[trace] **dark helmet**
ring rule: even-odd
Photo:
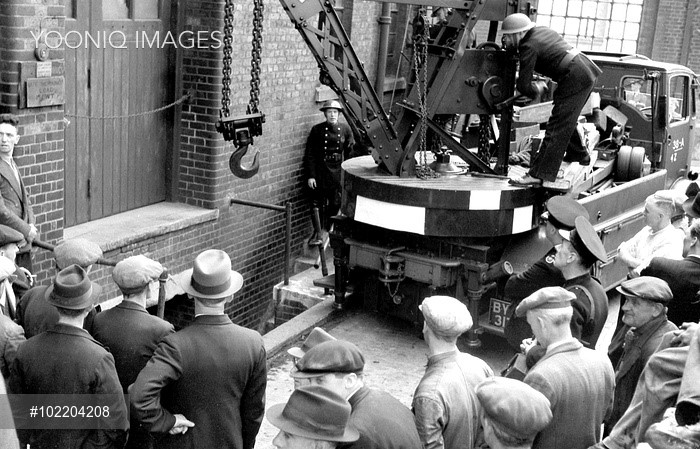
[[[341,104],[338,100],[328,100],[323,103],[323,104],[320,110],[325,112],[325,110],[330,109],[338,109],[336,110],[341,111],[343,110],[343,106]]]

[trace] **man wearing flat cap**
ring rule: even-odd
[[[300,346],[289,348],[286,352],[294,358],[295,363],[305,355],[307,351],[323,342],[336,340],[337,339],[321,328],[316,326],[309,334]],[[300,386],[300,379],[294,378],[295,389]],[[296,366],[294,366],[292,370],[296,370]]]
[[[457,347],[457,338],[472,327],[472,319],[465,305],[455,298],[447,296],[433,296],[424,299],[419,307],[424,318],[423,335],[429,350],[426,371],[415,391],[413,402],[413,410],[418,431],[425,449],[440,448],[451,449],[475,447],[480,432],[479,417],[481,407],[475,393],[476,386],[487,378],[493,376],[493,371],[484,361],[468,354],[460,352]]]
[[[58,272],[52,284],[46,291],[47,301],[57,309],[59,316],[58,323],[51,329],[27,341],[20,346],[11,369],[10,393],[41,396],[52,395],[90,396],[96,400],[100,407],[109,407],[109,426],[80,426],[88,428],[74,429],[69,428],[18,430],[21,447],[76,449],[88,447],[107,447],[122,448],[126,440],[129,425],[125,400],[115,367],[113,356],[81,327],[101,289],[98,284],[91,282],[85,270],[77,265],[72,265]]]
[[[53,306],[49,304],[45,296],[48,286],[42,285],[31,288],[19,301],[17,321],[25,330],[26,337],[30,338],[52,328],[58,322],[58,314]],[[91,268],[103,254],[102,250],[97,244],[81,238],[64,240],[53,249],[56,270],[59,271],[74,264],[79,266],[89,273]],[[90,334],[92,330],[92,325],[96,311],[93,309],[88,312],[83,326]],[[97,305],[99,300],[95,297]]]
[[[521,381],[502,377],[493,377],[484,381],[477,386],[476,393],[483,411],[481,419],[484,430],[484,439],[490,449],[526,449],[531,448],[535,437],[539,432],[549,425],[552,419],[551,405],[548,399],[541,393]]]
[[[151,286],[156,283],[164,269],[161,264],[142,255],[136,255],[125,259],[117,263],[112,272],[112,278],[120,289],[123,299],[121,303],[111,309],[98,313],[95,317],[93,325],[93,337],[108,348],[114,357],[119,380],[126,395],[128,388],[134,381],[151,357],[157,346],[164,337],[174,332],[172,324],[148,313],[145,306],[152,293]],[[138,421],[132,418],[131,427],[127,448],[148,448],[152,446],[148,432],[140,428]]]
[[[572,336],[570,324],[573,313],[572,302],[576,298],[575,294],[561,287],[546,287],[525,298],[516,309],[517,316],[526,316],[538,343],[546,349],[545,354],[526,375],[524,382],[545,395],[551,404],[552,422],[538,434],[532,448],[539,449],[563,448],[572,449],[584,449],[600,440],[601,425],[612,403],[614,387],[614,372],[610,360],[602,353],[583,347],[582,343]]]
[[[291,374],[298,388],[313,384],[321,386],[348,400],[352,409],[350,421],[360,434],[358,441],[342,446],[346,449],[352,448],[373,449],[421,449],[421,444],[412,415],[409,409],[388,393],[365,386],[363,381],[364,359],[359,349],[350,342],[339,340],[331,340],[319,344],[309,349],[296,364]]]
[[[610,416],[606,419],[604,436],[608,434],[630,404],[640,375],[649,358],[656,350],[665,334],[678,329],[675,325],[667,320],[665,309],[672,296],[671,290],[665,281],[654,277],[643,276],[622,282],[616,290],[627,298],[622,307],[624,325],[615,333],[609,346],[608,355],[615,369],[616,381],[613,408]]]
[[[684,322],[698,322],[700,318],[700,298],[697,293],[700,288],[700,220],[694,219],[685,231],[685,236],[683,242],[683,260],[678,260],[662,257],[654,257],[646,268],[641,271],[642,276],[652,276],[660,278],[667,282],[674,296],[667,305],[668,309],[667,314],[670,321],[679,326]]]
[[[15,264],[15,270],[11,278],[5,282],[5,288],[2,294],[3,297],[0,303],[5,304],[9,302],[15,307],[10,310],[5,310],[5,312],[12,312],[12,319],[17,321],[16,310],[17,304],[24,294],[32,287],[34,282],[31,274],[26,268],[16,265],[16,258],[20,248],[27,244],[24,237],[20,232],[8,226],[0,225],[0,255],[8,259]]]
[[[572,231],[575,227],[575,219],[580,216],[589,219],[589,214],[582,205],[569,196],[554,196],[545,203],[547,211],[541,215],[541,225],[548,242],[552,245],[550,249],[545,255],[526,270],[520,273],[512,275],[505,284],[504,297],[511,302],[508,312],[509,318],[504,330],[508,342],[517,350],[520,346],[521,341],[532,336],[531,330],[525,320],[515,316],[514,311],[520,301],[541,288],[551,286],[560,286],[564,284],[565,279],[559,268],[554,265],[556,250],[556,245],[561,244],[563,239],[558,230]]]
[[[345,398],[328,389],[318,385],[309,385],[295,389],[286,404],[277,404],[269,408],[267,412],[267,419],[280,430],[272,443],[276,449],[333,449],[339,445],[356,442],[360,436],[358,431],[351,423],[351,406]]]
[[[194,260],[193,268],[185,272],[182,288],[194,301],[195,319],[187,327],[164,338],[129,390],[132,414],[145,428],[157,435],[154,444],[155,448],[221,448],[252,449],[263,418],[265,392],[267,379],[266,354],[262,338],[258,332],[234,324],[224,311],[243,284],[243,277],[231,268],[231,260],[226,252],[212,249],[200,253]]]

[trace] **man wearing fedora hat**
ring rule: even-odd
[[[329,389],[316,385],[309,385],[295,389],[286,404],[277,404],[269,408],[267,412],[267,419],[280,430],[272,442],[274,447],[280,449],[333,449],[342,443],[351,443],[357,441],[360,435],[357,429],[352,425],[350,420],[351,408],[347,400]]]
[[[339,122],[339,117],[344,108],[338,100],[325,101],[320,109],[324,113],[326,121],[313,126],[307,139],[303,161],[312,207],[318,207],[322,212],[322,227],[328,230],[330,217],[337,213],[340,203],[340,194],[341,190],[340,179],[341,165],[344,160],[350,157],[355,143],[352,131],[346,123]],[[321,236],[313,236],[314,241]]]
[[[425,373],[415,391],[413,402],[413,410],[418,431],[424,448],[429,449],[446,448],[444,449],[471,448],[475,446],[480,430],[479,421],[480,405],[475,392],[475,387],[487,378],[493,376],[491,368],[481,359],[459,351],[457,347],[457,338],[472,327],[473,321],[465,305],[455,298],[447,296],[433,296],[424,299],[419,307],[424,318],[423,335],[429,351],[428,361]]]
[[[700,220],[694,219],[685,231],[685,236],[683,242],[683,260],[678,260],[661,257],[654,257],[647,267],[641,271],[643,276],[652,276],[662,279],[668,283],[673,294],[673,297],[668,304],[668,320],[679,326],[684,322],[697,322],[700,318],[700,298],[697,293],[700,288]]]
[[[381,449],[421,449],[421,444],[411,411],[399,401],[388,393],[365,386],[363,378],[364,358],[358,347],[351,342],[333,339],[319,344],[309,349],[297,363],[291,375],[295,380],[295,385],[302,387],[312,384],[321,386],[348,400],[351,407],[351,423],[359,431],[360,437],[356,442],[348,444],[344,448]]]
[[[219,250],[206,250],[195,258],[193,268],[185,272],[182,288],[194,301],[195,319],[187,327],[164,338],[129,390],[133,415],[149,430],[161,434],[156,437],[155,448],[219,448],[252,449],[263,418],[265,390],[267,381],[266,354],[262,338],[257,332],[234,324],[225,313],[225,308],[243,284],[243,277],[231,268],[231,260],[226,252]]]
[[[677,330],[677,326],[666,319],[666,306],[672,298],[671,289],[665,281],[654,277],[640,276],[640,277],[624,281],[616,290],[627,298],[621,308],[623,313],[622,320],[624,324],[614,335],[608,349],[608,355],[615,369],[616,381],[613,408],[605,423],[605,436],[629,406],[642,370],[650,357],[657,349],[665,333]]]
[[[41,429],[23,430],[19,432],[22,446],[44,448],[124,447],[129,425],[126,405],[112,355],[82,328],[84,319],[92,307],[101,290],[98,284],[91,282],[85,270],[77,265],[72,265],[59,272],[46,292],[47,300],[58,310],[59,320],[55,327],[21,344],[11,369],[10,393],[29,395],[70,395],[74,396],[88,395],[98,401],[99,407],[108,406],[110,426],[90,428],[68,429]],[[49,404],[53,406],[64,404]]]
[[[25,330],[26,337],[30,338],[52,328],[58,322],[58,311],[46,300],[46,292],[49,287],[45,285],[39,285],[33,287],[23,295],[19,302],[17,321]],[[72,265],[76,264],[89,273],[92,266],[104,255],[99,245],[82,238],[77,238],[63,241],[54,247],[53,254],[57,272]],[[91,333],[93,320],[96,312],[93,308],[86,317],[82,327]]]
[[[146,303],[152,294],[151,286],[157,282],[164,269],[161,264],[142,255],[135,255],[127,258],[117,263],[112,272],[112,278],[120,289],[123,299],[121,303],[110,309],[96,314],[93,325],[93,337],[109,348],[114,357],[117,371],[124,394],[151,357],[157,346],[164,337],[174,332],[172,324],[148,313]],[[140,428],[138,421],[132,418],[130,433],[126,448],[142,449],[153,447],[148,432]]]
[[[551,197],[545,204],[546,212],[541,215],[541,226],[547,240],[552,246],[548,252],[525,271],[513,275],[507,280],[504,291],[504,297],[511,302],[508,311],[508,320],[504,329],[505,336],[510,344],[517,350],[523,339],[531,337],[533,333],[525,320],[515,316],[514,311],[520,301],[541,288],[551,286],[562,286],[566,280],[560,270],[554,265],[556,246],[562,243],[563,239],[559,232],[561,230],[570,231],[575,228],[575,219],[580,216],[588,220],[589,215],[586,209],[571,197],[562,195]]]
[[[525,376],[524,382],[545,395],[551,404],[553,418],[550,424],[537,435],[533,445],[535,449],[555,448],[584,449],[599,441],[602,421],[612,402],[614,387],[614,374],[612,364],[603,353],[583,347],[582,343],[572,336],[570,322],[573,315],[572,301],[577,298],[574,293],[561,287],[546,287],[525,298],[517,307],[516,314],[527,318],[539,343],[546,349],[546,353]]]

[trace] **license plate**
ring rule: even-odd
[[[504,328],[508,320],[507,315],[508,309],[511,302],[495,298],[490,298],[489,317],[489,323],[494,326]]]

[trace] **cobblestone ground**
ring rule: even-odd
[[[365,382],[367,386],[387,391],[410,408],[414,391],[424,371],[427,358],[427,346],[420,337],[420,330],[404,322],[366,312],[347,311],[321,327],[337,338],[353,342],[360,348],[365,358]],[[290,356],[284,351],[270,361],[268,377],[266,408],[278,403],[285,403],[293,391],[293,382],[289,375],[292,364]],[[498,373],[513,354],[505,340],[494,336],[482,335],[483,347],[469,351],[460,340],[460,349],[483,359]],[[269,449],[278,430],[264,419],[256,444],[256,448]]]

